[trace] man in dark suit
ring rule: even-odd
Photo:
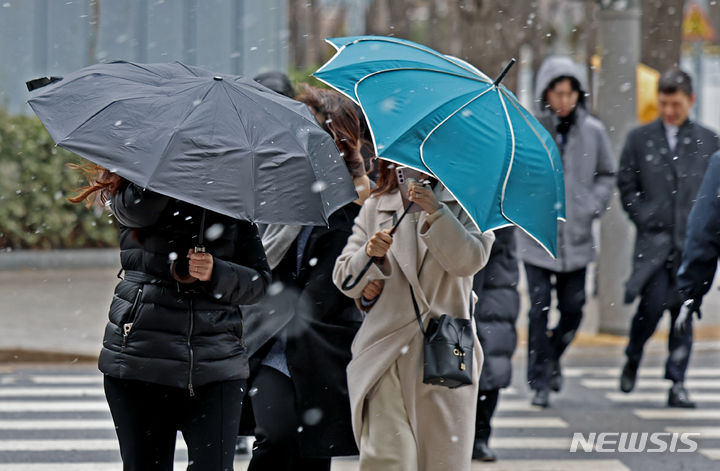
[[[638,310],[632,319],[629,342],[625,351],[627,358],[620,380],[620,389],[627,393],[633,390],[645,343],[653,334],[662,315],[668,309],[672,318],[665,377],[674,382],[668,393],[668,407],[695,407],[683,385],[692,345],[692,332],[688,330],[681,335],[674,333],[674,323],[680,310],[681,301],[677,293],[677,273],[682,255],[687,217],[693,205],[710,157],[720,145],[715,133],[688,119],[689,112],[695,100],[690,77],[680,69],[670,69],[661,75],[658,86],[659,119],[630,132],[621,155],[618,184],[624,208],[637,228],[632,274],[626,285],[625,303],[631,303],[640,294]]]

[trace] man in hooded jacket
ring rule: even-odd
[[[535,393],[531,404],[542,407],[549,406],[549,390],[560,391],[562,384],[560,358],[575,335],[581,321],[586,297],[585,290],[587,265],[594,259],[593,221],[603,213],[612,194],[615,171],[615,162],[606,130],[602,123],[588,112],[585,105],[586,72],[568,57],[552,56],[543,61],[536,78],[537,119],[553,135],[562,157],[566,199],[566,221],[560,221],[558,229],[558,249],[556,260],[527,234],[518,230],[518,257],[524,262],[530,297],[527,381]],[[551,303],[551,289],[556,288],[560,318],[555,328],[548,329],[548,315]]]

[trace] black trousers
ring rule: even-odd
[[[256,438],[248,471],[330,471],[331,458],[309,458],[301,456],[299,435],[302,431],[295,406],[295,396],[294,387],[291,379],[275,369],[267,366],[261,366],[251,385],[252,394],[250,398],[256,423],[255,434]]]
[[[499,389],[494,389],[492,390],[478,390],[478,396],[476,414],[475,441],[481,440],[487,442],[491,434],[491,427],[490,423],[496,409],[499,395]]]
[[[530,298],[527,379],[529,385],[533,390],[548,389],[553,360],[559,359],[573,339],[582,319],[584,306],[586,299],[585,288],[586,272],[585,268],[571,272],[555,272],[525,263]],[[552,283],[553,276],[555,280],[555,287],[558,301],[559,321],[555,327],[548,331],[548,315],[550,311]]]
[[[680,307],[676,293],[675,273],[673,267],[663,267],[653,274],[641,291],[641,297],[637,312],[632,319],[629,342],[624,352],[629,360],[639,363],[642,357],[645,344],[655,331],[660,320],[666,310],[670,310],[671,322],[668,344],[669,355],[666,362],[665,373],[665,378],[677,382],[684,381],[689,361],[693,343],[693,335],[692,328],[688,329],[685,334],[679,336],[675,334],[674,323],[679,313]]]
[[[105,376],[104,383],[106,395],[118,436],[124,471],[172,471],[177,431],[181,431],[188,448],[189,470],[208,471],[233,470],[234,450],[245,389],[245,380],[223,381],[196,387],[194,396],[190,396],[188,390],[139,381],[121,379]]]

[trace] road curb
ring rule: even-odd
[[[37,250],[22,250],[0,251],[0,271],[7,271],[33,269],[77,269],[100,268],[111,268],[120,266],[119,249],[115,248],[98,249],[94,248],[81,249]]]

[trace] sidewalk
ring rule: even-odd
[[[119,257],[117,250],[96,250],[77,253],[67,251],[51,253],[0,253],[0,361],[83,361],[96,359],[100,349],[109,306],[117,280]],[[573,343],[574,348],[587,348],[588,353],[595,350],[620,351],[626,342],[625,337],[602,334],[591,335],[581,332]],[[696,326],[696,340],[706,342],[720,342],[720,311],[714,301],[705,305],[705,317]],[[525,302],[518,323],[519,337],[517,355],[523,356],[527,354]],[[666,318],[653,339],[649,348],[666,348],[667,324]]]

